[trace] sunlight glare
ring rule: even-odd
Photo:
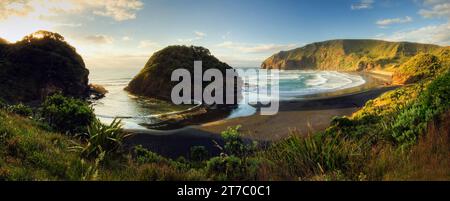
[[[30,16],[24,17],[14,16],[4,21],[0,21],[0,30],[2,30],[0,34],[1,36],[2,37],[11,42],[15,42],[22,39],[25,36],[39,30],[51,30],[53,28],[52,23],[35,18],[29,17]]]

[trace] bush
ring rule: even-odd
[[[232,156],[245,157],[253,153],[256,149],[256,142],[248,143],[244,142],[239,132],[240,126],[235,126],[237,127],[228,127],[228,129],[222,132],[221,135],[225,143],[223,148],[222,149],[223,153]]]
[[[271,146],[268,150],[264,151],[262,156],[268,160],[273,162],[273,172],[276,174],[280,174],[281,177],[294,178],[306,178],[311,176],[324,174],[329,172],[342,171],[351,174],[358,171],[359,168],[354,165],[364,158],[363,157],[365,148],[362,143],[358,143],[357,141],[353,141],[341,136],[329,136],[319,133],[313,136],[299,137],[296,135],[276,143]],[[349,175],[350,177],[354,175]]]
[[[399,145],[410,145],[415,144],[420,134],[422,134],[425,130],[428,122],[438,115],[444,112],[450,108],[450,70],[447,73],[437,78],[426,88],[425,92],[418,97],[417,101],[407,107],[399,113],[393,125],[393,136]]]
[[[161,156],[142,147],[142,145],[139,145],[134,147],[134,152],[136,159],[136,161],[140,164],[153,163],[157,163],[166,162],[167,159]]]
[[[121,125],[121,121],[116,119],[109,125],[105,125],[101,123],[98,119],[95,119],[88,128],[88,132],[84,134],[85,145],[81,145],[74,147],[82,151],[81,152],[82,156],[89,158],[98,157],[101,153],[105,152],[105,156],[110,156],[121,151],[122,145],[124,139],[129,136],[122,130]]]
[[[95,117],[93,110],[87,103],[81,100],[76,99],[64,96],[60,94],[57,94],[50,96],[45,100],[40,109],[40,113],[43,118],[51,127],[57,131],[72,134],[76,134],[86,132],[87,126],[89,126]]]
[[[252,158],[241,158],[234,156],[221,156],[219,157],[214,157],[207,161],[206,170],[207,174],[211,179],[216,180],[255,180],[257,177],[257,172],[259,165],[258,159]]]
[[[209,154],[208,153],[208,152],[204,146],[192,146],[190,150],[190,159],[193,161],[200,162],[206,160]]]
[[[6,102],[5,100],[4,102],[4,100],[0,98],[0,109],[3,109],[7,107],[8,106]]]
[[[13,113],[17,114],[21,116],[25,116],[27,117],[32,115],[33,113],[32,109],[29,107],[21,103],[14,105],[12,105],[7,107],[7,111]]]

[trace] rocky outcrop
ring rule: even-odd
[[[233,69],[228,65],[220,61],[210,53],[208,49],[202,47],[190,46],[169,46],[153,54],[139,74],[132,80],[126,88],[126,90],[136,95],[150,97],[170,101],[171,99],[171,93],[173,88],[178,82],[171,81],[171,75],[174,70],[182,68],[188,70],[191,75],[192,85],[191,85],[194,90],[194,61],[202,61],[202,68],[203,72],[209,69],[218,69],[225,77],[227,69]],[[204,81],[202,85],[203,90],[210,82]],[[223,85],[225,88],[227,80],[224,79]],[[226,90],[224,90],[224,100],[226,97]],[[237,97],[236,92],[234,97]],[[191,98],[193,96],[193,89]]]
[[[48,95],[59,91],[65,95],[80,98],[87,97],[89,92],[88,79],[89,72],[86,68],[82,58],[73,47],[66,43],[61,35],[45,31],[40,31],[25,37],[20,42],[0,45],[0,98],[10,102],[25,102],[40,101]]]
[[[385,69],[393,72],[398,65],[404,63],[412,57],[420,53],[433,53],[442,49],[442,47],[435,45],[404,42],[391,42],[376,40],[331,40],[329,41],[319,42],[310,44],[303,47],[288,51],[282,51],[268,58],[262,63],[261,67],[265,69],[280,69],[289,70],[293,69],[308,70],[327,70],[350,71],[357,71],[377,69]]]

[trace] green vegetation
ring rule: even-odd
[[[191,81],[193,85],[195,85],[193,77],[194,77],[194,61],[202,61],[202,68],[203,72],[209,69],[217,69],[225,75],[227,69],[233,69],[228,65],[220,61],[210,53],[208,49],[202,47],[192,46],[169,46],[153,54],[139,74],[138,73],[125,89],[134,94],[165,100],[171,100],[171,95],[172,89],[178,82],[171,82],[171,76],[173,71],[180,68],[188,70],[192,77]],[[203,88],[204,88],[211,82],[203,82]],[[223,86],[226,86],[226,79],[224,79]],[[224,97],[226,97],[226,93],[224,91]]]
[[[86,131],[87,126],[91,124],[95,117],[93,110],[87,103],[81,100],[63,96],[62,94],[57,94],[50,96],[45,100],[40,109],[40,113],[43,119],[54,129],[60,132],[66,132],[72,134],[82,133]]]
[[[23,116],[27,117],[32,115],[33,114],[33,110],[29,107],[21,103],[18,104],[5,107],[8,112],[17,114]]]
[[[377,69],[382,69],[390,71],[394,71],[398,65],[405,62],[417,54],[422,53],[436,53],[443,48],[435,45],[401,42],[391,42],[376,40],[331,40],[327,41],[309,44],[303,47],[288,51],[282,51],[270,57],[263,62],[262,68],[271,69],[307,69],[330,70],[349,71]]]
[[[4,44],[0,41],[0,92],[0,97],[10,103],[17,103],[21,102],[26,103],[33,101],[41,101],[48,95],[56,92],[60,92],[67,96],[83,98],[88,96],[88,76],[89,72],[86,68],[81,56],[76,53],[75,48],[66,43],[61,35],[45,31],[39,31],[25,37],[20,42]]]
[[[441,73],[446,71],[449,67],[448,65],[444,65],[448,59],[441,55],[440,60],[437,56],[430,54],[420,53],[412,58],[408,61],[400,66],[395,73],[393,80],[394,83],[399,84],[408,84],[413,83],[427,79],[432,78]],[[445,51],[450,51],[450,48]]]
[[[367,102],[365,106],[349,117],[335,117],[327,130],[303,137],[295,133],[289,138],[273,143],[267,147],[259,147],[257,143],[242,139],[239,126],[222,131],[223,146],[217,146],[221,151],[220,156],[211,156],[204,147],[192,147],[188,158],[168,159],[139,146],[128,148],[123,145],[128,135],[121,127],[120,121],[115,120],[109,125],[102,124],[95,117],[91,108],[85,101],[73,98],[74,94],[64,93],[68,83],[51,81],[50,85],[62,90],[48,91],[37,95],[44,100],[34,109],[19,101],[33,99],[20,93],[6,92],[0,102],[0,180],[147,180],[151,181],[166,180],[362,180],[450,180],[450,172],[450,86],[449,49],[430,45],[357,40],[342,40],[313,44],[296,51],[322,57],[320,61],[301,55],[301,62],[311,62],[320,65],[339,64],[351,70],[356,65],[365,68],[375,64],[385,67],[396,64],[397,74],[406,85]],[[174,67],[193,67],[185,61],[203,59],[204,65],[217,65],[222,69],[228,69],[227,65],[218,61],[205,48],[174,46],[156,53],[127,89],[159,97],[167,96],[157,90],[166,90],[167,85],[162,84]],[[31,51],[33,55],[47,55],[49,50],[57,52],[52,57],[75,53],[70,47],[55,48],[54,44],[64,44],[61,35],[45,32],[38,32],[11,46],[0,43],[0,81],[12,78],[7,76],[14,70],[28,74],[30,69],[11,65],[25,60],[12,50]],[[30,84],[36,84],[36,78],[23,77],[25,81],[17,85],[0,84],[0,88],[23,89]],[[45,73],[52,76],[50,80],[58,80],[64,73],[50,66]],[[46,57],[33,56],[33,64],[45,64]],[[85,77],[86,73],[82,68],[69,72]],[[325,59],[332,56],[341,55],[339,63]],[[154,81],[150,86],[145,83],[157,77],[165,77]],[[296,55],[284,52],[285,56],[295,59]],[[71,57],[62,60],[66,62],[74,62]],[[76,60],[81,65],[81,58]]]
[[[122,152],[122,144],[124,140],[128,135],[124,133],[121,127],[121,121],[116,119],[109,125],[105,125],[101,123],[97,118],[89,125],[87,133],[81,136],[84,141],[85,141],[85,145],[81,144],[75,147],[80,150],[82,156],[89,158],[97,158],[103,154],[109,156],[113,156]]]

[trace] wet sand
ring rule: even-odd
[[[127,130],[134,134],[126,141],[126,145],[130,147],[137,145],[142,145],[146,148],[162,155],[174,158],[181,156],[188,157],[192,146],[204,146],[212,156],[221,153],[216,145],[223,145],[223,141],[220,138],[220,133],[228,127],[240,125],[242,126],[241,130],[246,140],[255,140],[264,145],[270,142],[282,139],[292,134],[306,135],[315,131],[320,131],[326,129],[334,116],[349,116],[354,112],[361,108],[368,100],[373,99],[385,92],[396,88],[396,86],[385,86],[357,93],[328,98],[312,99],[287,102],[281,102],[279,111],[276,115],[268,116],[264,116],[257,114],[247,117],[220,120],[196,126],[190,126],[180,129],[164,131],[158,130]],[[299,132],[289,132],[296,129]]]
[[[378,88],[363,92],[336,97],[313,100],[304,100],[288,102],[281,102],[279,111],[276,115],[264,116],[257,114],[248,117],[244,117],[233,119],[227,119],[202,125],[199,129],[211,133],[218,133],[230,126],[242,125],[241,129],[245,137],[256,140],[273,141],[285,138],[291,134],[307,135],[307,134],[326,129],[329,125],[332,118],[336,116],[349,116],[353,113],[361,108],[368,100],[373,99],[385,92],[396,88],[395,86]],[[295,130],[298,132],[289,132]]]

